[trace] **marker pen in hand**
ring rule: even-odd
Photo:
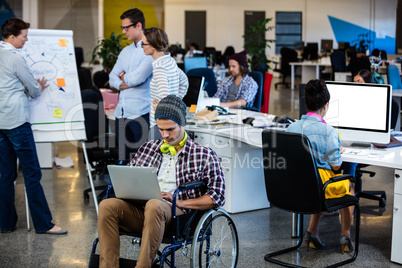
[[[122,81],[123,80],[122,77],[127,73],[123,72],[119,75],[119,77]]]

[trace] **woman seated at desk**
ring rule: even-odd
[[[247,61],[247,51],[243,50],[242,52],[236,53],[231,56],[229,60],[229,70],[231,75],[225,78],[213,98],[219,98],[221,103],[221,107],[240,108],[246,106],[252,106],[257,92],[258,87],[257,83],[247,74],[249,73]]]

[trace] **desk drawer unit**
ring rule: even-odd
[[[394,197],[393,217],[392,236],[391,259],[392,262],[402,263],[402,176],[402,170],[395,170],[395,181],[394,188],[395,186]]]
[[[223,208],[230,213],[235,213],[265,208],[269,207],[269,203],[266,196],[265,184],[262,163],[262,149],[253,147],[245,143],[225,137],[213,134],[196,132],[194,135],[194,140],[201,144],[209,147],[215,151],[221,160],[223,171],[225,176],[226,190],[226,201]]]

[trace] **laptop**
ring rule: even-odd
[[[107,167],[109,172],[110,178],[113,185],[114,191],[117,198],[124,199],[140,201],[147,201],[151,199],[157,199],[162,200],[162,196],[159,184],[157,179],[157,175],[154,167],[125,166],[115,165],[108,165]]]

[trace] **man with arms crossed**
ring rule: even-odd
[[[152,77],[152,56],[145,56],[142,46],[143,29],[145,28],[145,19],[141,10],[136,8],[125,11],[121,16],[122,24],[121,29],[129,41],[134,41],[132,44],[124,48],[119,55],[118,59],[109,76],[111,86],[119,90],[119,101],[114,114],[116,118],[116,138],[120,153],[120,159],[128,161],[130,158],[130,153],[134,154],[140,145],[146,141],[148,136],[150,100],[150,81]]]
[[[203,195],[200,189],[179,192],[176,206],[176,215],[187,213],[191,210],[218,208],[225,203],[225,185],[223,173],[219,159],[214,151],[207,147],[200,145],[189,138],[184,129],[186,122],[186,106],[178,96],[168,95],[159,102],[155,112],[156,122],[163,139],[149,141],[140,148],[132,160],[130,165],[155,167],[163,198],[167,201],[171,202],[173,193],[179,184],[194,181],[205,181],[207,185],[207,191]],[[161,243],[165,230],[169,230],[172,218],[172,209],[170,203],[155,199],[151,199],[144,205],[137,204],[114,198],[110,198],[102,201],[99,206],[98,227],[100,250],[100,267],[119,267],[119,227],[129,232],[142,233],[141,247],[136,267],[151,267]]]

